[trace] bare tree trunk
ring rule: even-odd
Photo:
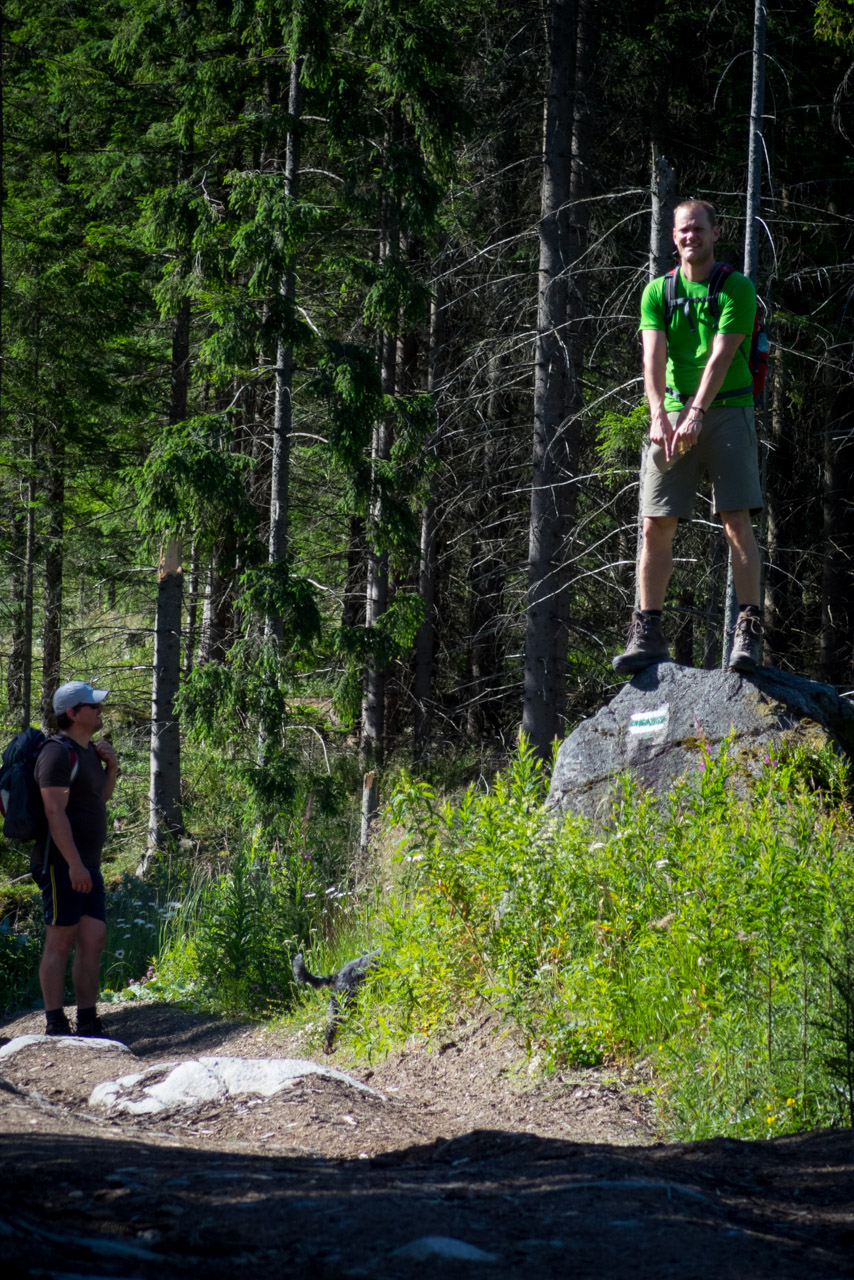
[[[365,521],[361,515],[351,516],[347,554],[347,565],[341,621],[342,627],[355,627],[363,623],[366,594],[365,571],[366,557],[366,542]]]
[[[765,79],[765,51],[767,20],[766,0],[754,0],[754,30],[748,161],[748,177],[746,207],[746,225],[744,255],[744,274],[756,284],[758,268],[759,216],[761,197],[762,170],[764,159],[763,122]],[[735,625],[739,603],[736,598],[732,570],[732,558],[730,553],[728,563],[721,664],[726,669],[730,651],[730,639]]]
[[[649,261],[649,276],[651,280],[665,274],[669,270],[673,249],[672,231],[675,202],[675,173],[666,157],[658,153],[653,144],[652,163],[650,248]]]
[[[36,490],[36,470],[38,454],[38,433],[34,420],[30,437],[29,472],[26,489],[26,535],[25,540],[23,612],[23,630],[21,650],[21,679],[20,722],[24,728],[30,724],[32,705],[33,631],[34,621],[34,569],[36,546],[35,510]]]
[[[48,481],[47,498],[47,522],[45,556],[43,654],[41,704],[41,722],[44,729],[50,725],[53,715],[52,696],[60,683],[62,623],[64,537],[65,453],[64,442],[54,427],[48,437],[47,460]]]
[[[156,607],[151,732],[148,851],[141,867],[143,871],[156,851],[165,847],[183,832],[181,797],[180,727],[174,702],[180,686],[181,654],[182,594],[181,543],[179,537],[170,534],[160,563]],[[173,333],[171,395],[169,413],[170,423],[178,423],[186,417],[188,400],[190,345],[190,301],[185,297],[178,312]]]
[[[565,554],[575,506],[576,413],[580,405],[567,321],[569,310],[569,266],[574,260],[571,247],[573,144],[573,92],[575,84],[578,10],[573,0],[551,0],[549,7],[549,69],[545,119],[541,201],[539,281],[534,394],[534,430],[528,564],[528,597],[525,646],[523,729],[540,757],[548,757],[551,742],[562,731],[566,688],[566,655],[568,640],[568,577]]]
[[[184,673],[185,677],[191,673],[194,661],[198,623],[199,578],[200,558],[198,542],[194,539],[191,550],[190,575],[188,585],[186,632],[184,642]]]
[[[437,557],[437,510],[435,477],[431,477],[421,516],[419,571],[419,591],[424,607],[424,617],[415,640],[413,690],[415,705],[414,736],[414,758],[417,763],[426,758],[432,728],[433,678],[433,667],[436,619],[435,608]],[[443,375],[446,338],[445,282],[439,282],[431,305],[430,344],[428,363],[427,388],[436,401]],[[438,426],[429,447],[434,457],[438,454],[442,427]]]
[[[26,528],[26,512],[18,506],[12,516],[11,537],[10,605],[11,629],[11,646],[7,674],[7,698],[10,721],[16,723],[21,722],[23,707],[23,676],[25,647],[25,602]]]
[[[649,259],[650,280],[667,273],[673,247],[672,230],[672,221],[675,204],[675,173],[665,157],[657,154],[653,143],[651,186],[651,213]],[[643,487],[649,449],[649,444],[646,440],[641,449],[638,488],[638,517],[635,561],[634,608],[640,608],[640,562],[643,540]]]
[[[270,523],[268,547],[269,564],[277,564],[287,561],[289,528],[290,440],[292,426],[292,402],[294,359],[293,346],[289,338],[280,337],[277,347],[272,453],[272,470],[270,500]],[[293,127],[287,136],[284,179],[285,192],[289,200],[297,200],[299,192],[300,137]],[[291,65],[288,105],[289,118],[298,121],[302,108],[302,89],[300,79],[303,58],[298,58]],[[295,299],[295,264],[292,255],[288,260],[280,287],[280,296],[284,305],[286,318],[290,319]],[[265,635],[280,644],[283,636],[282,617],[269,612],[265,621]]]
[[[217,566],[217,549],[210,554],[205,578],[204,597],[200,638],[197,653],[197,661],[200,666],[208,662],[222,662],[226,657],[234,631],[234,617],[230,583],[220,572]]]
[[[369,546],[365,619],[365,627],[373,629],[387,609],[389,597],[389,574],[388,553],[377,549],[372,531],[382,522],[382,489],[380,472],[389,458],[392,440],[391,423],[386,418],[375,426],[372,443],[372,490],[368,531]],[[365,772],[376,771],[383,758],[385,726],[386,672],[380,660],[369,660],[364,676],[360,748],[362,767]],[[383,203],[380,255],[381,259],[398,258],[400,249],[399,209],[396,195],[387,194]],[[389,396],[395,394],[397,374],[397,341],[393,333],[383,332],[380,336],[382,394]],[[398,143],[402,136],[402,120],[397,107],[392,109],[389,132],[389,143]],[[363,809],[363,850],[370,832],[371,818]],[[372,789],[365,788],[364,797],[378,794]]]
[[[367,769],[382,762],[385,721],[385,670],[381,663],[371,660],[366,670],[362,710],[361,743],[362,764]],[[372,629],[386,611],[389,595],[388,552],[369,548],[365,619],[365,626]],[[372,454],[375,467],[389,458],[391,430],[387,420],[374,427]],[[395,340],[389,335],[384,335],[383,388],[385,394],[393,394],[395,371]],[[381,495],[377,487],[372,502],[372,524],[381,517]]]
[[[183,833],[180,793],[181,764],[180,757],[180,725],[173,705],[179,689],[182,609],[182,571],[180,562],[181,548],[179,539],[170,538],[161,559],[158,578],[157,609],[155,639],[149,803],[149,855],[156,849],[162,849]]]

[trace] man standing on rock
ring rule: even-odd
[[[734,270],[725,275],[715,262],[715,245],[721,233],[715,210],[707,201],[688,200],[675,209],[673,237],[680,260],[668,304],[667,275],[647,285],[641,302],[644,383],[651,413],[650,447],[643,484],[643,538],[639,569],[640,608],[633,612],[627,647],[611,664],[618,673],[634,673],[670,657],[660,622],[673,565],[672,542],[678,523],[691,519],[700,471],[708,472],[712,486],[712,511],[719,515],[732,555],[733,578],[739,609],[728,668],[750,673],[760,661],[762,630],[759,607],[760,557],[750,518],[763,508],[749,354],[756,310],[755,290],[749,279]]]
[[[47,819],[47,832],[34,844],[31,871],[42,892],[47,937],[39,970],[47,1021],[46,1035],[73,1034],[63,1007],[67,963],[73,946],[72,980],[77,1003],[76,1036],[101,1036],[103,1032],[96,1008],[100,982],[100,962],[106,939],[104,880],[99,867],[106,836],[106,804],[114,790],[118,771],[114,747],[107,741],[91,742],[93,735],[102,729],[102,704],[108,692],[74,680],[59,687],[52,700],[60,733],[46,742],[36,757],[35,773]]]

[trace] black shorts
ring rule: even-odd
[[[105,892],[102,872],[97,868],[88,868],[92,882],[92,887],[88,894],[72,890],[68,865],[61,857],[56,862],[51,861],[45,873],[41,867],[32,870],[32,874],[42,893],[45,924],[49,926],[76,926],[85,915],[105,923]]]

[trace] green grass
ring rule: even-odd
[[[626,782],[604,832],[573,816],[555,825],[543,813],[546,777],[525,747],[488,793],[471,788],[457,804],[446,803],[425,783],[403,778],[390,808],[393,821],[402,829],[400,886],[382,907],[382,928],[389,960],[370,988],[359,1027],[372,1027],[364,1048],[375,1053],[414,1031],[429,1034],[467,1005],[484,1000],[517,1023],[530,1049],[549,1069],[645,1056],[655,1063],[661,1117],[671,1132],[692,1137],[723,1133],[754,1136],[849,1121],[854,1076],[854,1036],[839,976],[854,946],[854,852],[844,767],[830,755],[767,761],[763,777],[746,794],[736,761],[700,754],[696,774],[658,803]]]

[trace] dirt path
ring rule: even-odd
[[[103,1054],[60,1042],[39,1042],[0,1062],[0,1129],[3,1139],[0,1239],[5,1275],[132,1278],[197,1275],[238,1277],[284,1275],[293,1278],[448,1276],[638,1278],[854,1277],[854,1147],[848,1130],[750,1144],[724,1140],[686,1145],[656,1144],[652,1113],[641,1097],[603,1071],[574,1073],[558,1080],[532,1081],[519,1050],[490,1017],[468,1024],[438,1048],[396,1055],[370,1071],[335,1058],[335,1065],[375,1089],[377,1097],[335,1080],[311,1076],[270,1099],[212,1103],[196,1111],[109,1119],[88,1105],[94,1084],[161,1062],[215,1055],[248,1057],[312,1057],[302,1037],[221,1022],[156,1004],[103,1009],[109,1032],[135,1055]],[[43,1030],[40,1014],[0,1025],[0,1041]]]

